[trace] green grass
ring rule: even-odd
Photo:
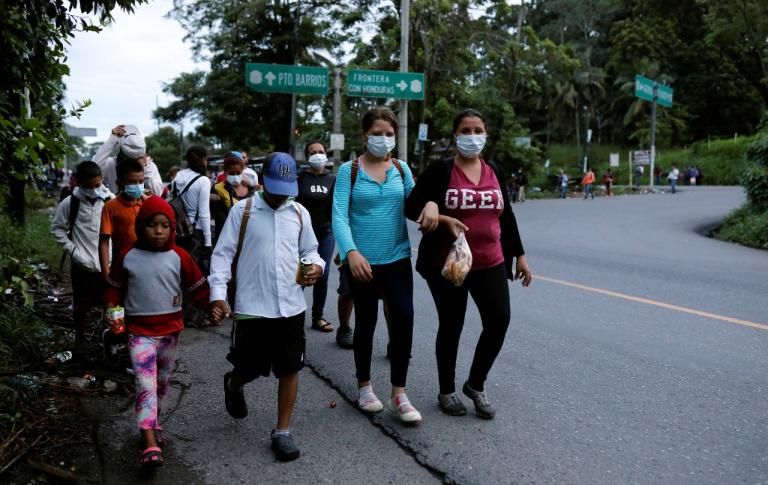
[[[705,140],[697,142],[686,148],[660,148],[656,162],[662,168],[664,175],[674,163],[680,170],[691,165],[698,165],[704,175],[704,185],[738,185],[745,166],[744,152],[748,144],[755,140],[755,136],[732,139],[714,140],[709,142]],[[551,176],[555,176],[562,167],[571,179],[581,177],[584,147],[578,148],[574,145],[552,144],[544,157],[551,160],[548,178],[544,167],[539,167],[537,172],[531,177],[530,186],[537,186],[547,190],[551,188]],[[595,169],[598,183],[603,173],[609,168],[610,153],[620,153],[620,166],[612,168],[615,185],[629,184],[628,152],[636,148],[621,147],[616,145],[598,145],[592,144],[589,153],[589,165]],[[647,167],[644,183],[647,184]],[[662,182],[666,183],[664,176]]]
[[[734,242],[748,246],[763,249],[768,249],[768,212],[756,212],[748,203],[729,215],[721,227],[716,233],[716,237],[722,240]]]
[[[20,227],[13,224],[7,215],[0,213],[0,253],[22,260],[27,259],[44,262],[52,269],[57,270],[61,259],[61,249],[56,243],[50,231],[50,215],[34,211],[28,211],[26,215],[26,224]]]

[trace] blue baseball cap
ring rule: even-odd
[[[279,152],[269,153],[264,161],[262,167],[262,176],[265,189],[268,193],[275,195],[294,197],[298,195],[297,170],[297,166],[293,157],[287,153]]]

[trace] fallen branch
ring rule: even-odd
[[[44,436],[39,435],[30,446],[29,446],[18,455],[14,458],[4,467],[0,471],[0,476],[11,467],[33,449],[42,438]]]
[[[73,473],[44,463],[34,461],[30,459],[27,459],[26,464],[30,467],[36,470],[69,483],[79,483],[79,477]]]

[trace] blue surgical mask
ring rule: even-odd
[[[456,145],[457,149],[461,155],[468,158],[477,156],[481,153],[486,143],[486,135],[460,135],[456,137]]]
[[[143,193],[145,189],[143,184],[133,184],[125,186],[123,192],[131,199],[136,199],[140,198]]]
[[[95,199],[99,197],[100,197],[100,187],[98,188],[82,188],[81,186],[80,191],[86,198],[91,199]]]
[[[385,136],[369,135],[367,138],[366,150],[376,157],[383,157],[395,147],[396,142],[394,136]]]
[[[242,181],[242,175],[227,175],[226,177],[227,183],[231,186],[236,187],[240,185]]]

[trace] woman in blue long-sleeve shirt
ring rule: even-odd
[[[390,109],[380,107],[369,110],[362,119],[362,128],[367,150],[356,160],[344,163],[338,171],[333,200],[332,226],[342,260],[351,275],[350,281],[355,310],[354,352],[358,385],[358,404],[363,411],[375,413],[384,407],[373,391],[370,382],[370,372],[373,337],[377,319],[379,293],[388,304],[391,324],[390,355],[392,393],[387,406],[405,423],[418,423],[422,417],[405,395],[405,389],[413,332],[413,278],[410,258],[411,250],[404,213],[404,202],[414,186],[413,176],[406,162],[391,158],[397,130],[397,118]]]

